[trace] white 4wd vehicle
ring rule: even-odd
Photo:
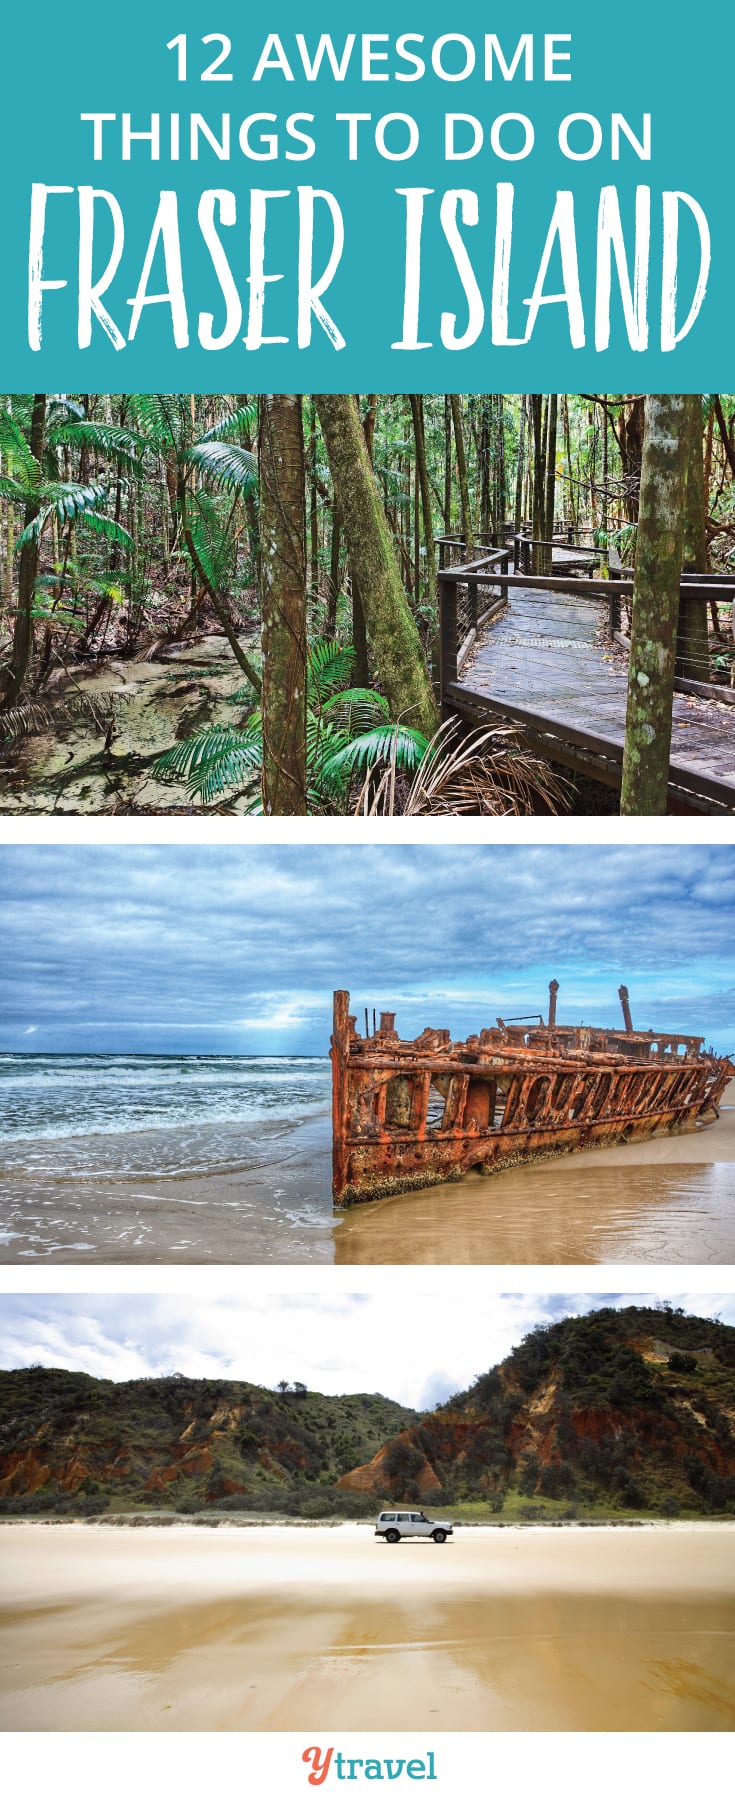
[[[394,1510],[381,1512],[377,1521],[375,1532],[389,1543],[395,1543],[404,1537],[415,1536],[432,1538],[435,1543],[444,1543],[446,1539],[453,1531],[452,1524],[445,1521],[437,1521],[429,1519],[420,1511]]]

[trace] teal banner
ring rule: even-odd
[[[735,253],[731,196],[729,111],[723,92],[735,47],[735,8],[717,3],[697,18],[679,7],[623,0],[605,16],[577,0],[492,10],[468,0],[449,10],[432,0],[309,7],[280,0],[260,13],[225,0],[129,0],[123,9],[73,14],[44,0],[31,14],[14,7],[5,19],[5,99],[0,122],[4,263],[0,303],[0,385],[7,390],[365,391],[726,390],[733,385],[730,347]]]

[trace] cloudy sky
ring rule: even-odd
[[[565,1023],[618,1021],[617,987],[624,980],[631,990],[634,1024],[702,1032],[719,1050],[735,1050],[735,994],[731,950],[735,917],[735,849],[724,847],[334,847],[63,847],[14,845],[0,849],[0,1050],[320,1054],[327,1048],[332,987],[350,987],[358,1014],[365,1003],[398,1011],[398,1029],[410,1036],[431,1022],[462,1036],[496,1017],[545,1008],[549,978],[560,980],[559,1015]]]
[[[280,1379],[303,1380],[310,1387],[326,1393],[380,1392],[420,1409],[431,1407],[499,1361],[534,1326],[604,1305],[657,1304],[659,1295],[581,1294],[500,1294],[478,1300],[476,1289],[470,1301],[465,1293],[403,1293],[397,1310],[395,1293],[268,1294],[209,1297],[202,1295],[5,1295],[0,1300],[0,1369],[36,1364],[74,1369],[117,1380],[181,1371],[191,1376],[240,1378],[272,1386]],[[735,1294],[671,1294],[671,1301],[691,1313],[735,1325]]]

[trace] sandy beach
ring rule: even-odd
[[[327,1264],[500,1264],[638,1262],[735,1263],[735,1088],[731,1087],[719,1121],[694,1133],[552,1159],[485,1177],[480,1175],[334,1213],[331,1202],[330,1121],[324,1113],[300,1120],[203,1127],[188,1141],[182,1133],[141,1132],[113,1138],[55,1139],[52,1146],[16,1139],[11,1157],[0,1154],[0,1262],[188,1264],[322,1263]]]
[[[635,1529],[465,1528],[442,1548],[425,1541],[386,1547],[367,1525],[227,1529],[32,1524],[0,1526],[0,1727],[13,1730],[586,1730],[723,1731],[735,1724],[735,1526],[681,1525]]]

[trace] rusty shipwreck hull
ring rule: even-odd
[[[427,1029],[414,1041],[401,1040],[394,1026],[395,1014],[383,1012],[371,1035],[359,1036],[347,991],[335,992],[331,1055],[333,1078],[333,1193],[336,1204],[344,1206],[456,1178],[474,1168],[486,1172],[574,1150],[694,1130],[716,1118],[723,1091],[735,1072],[733,1062],[704,1049],[702,1037],[633,1031],[626,988],[620,989],[625,1029],[556,1026],[556,983],[552,983],[548,1022],[529,1027],[502,1021],[463,1042],[452,1043],[448,1031]]]

